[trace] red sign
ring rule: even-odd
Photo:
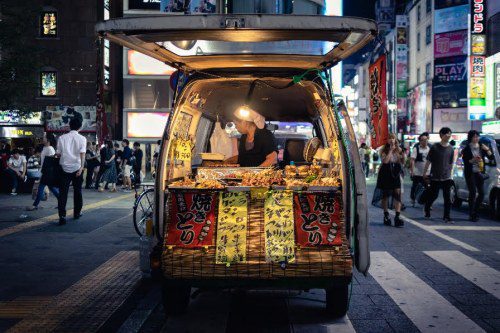
[[[167,230],[167,234],[166,245],[185,247],[200,247],[213,245],[213,238],[215,219],[215,211],[217,194],[213,193],[183,192],[173,192],[172,198],[171,215],[171,221],[168,225]]]
[[[371,138],[371,146],[375,149],[385,144],[388,139],[388,122],[387,105],[386,82],[386,56],[382,54],[369,68],[369,78],[370,100],[370,110],[371,120],[370,124]]]
[[[461,31],[448,32],[439,34],[435,34],[434,39],[434,54],[435,58],[448,57],[462,55],[467,55],[467,30],[463,30]]]
[[[294,210],[296,237],[297,244],[304,247],[312,247],[322,245],[338,246],[342,244],[341,234],[340,213],[341,212],[339,198],[332,194],[318,193],[314,194],[296,193],[294,196]]]

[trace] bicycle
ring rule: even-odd
[[[135,200],[133,208],[133,221],[135,230],[139,236],[145,235],[146,229],[146,224],[147,220],[153,218],[154,206],[154,184],[142,183],[142,184],[134,186],[135,194]],[[142,187],[142,191],[139,195],[138,189]]]

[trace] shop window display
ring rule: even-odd
[[[57,72],[53,71],[42,71],[40,75],[41,95],[41,96],[46,97],[56,96],[57,94]]]
[[[58,24],[57,21],[57,12],[53,11],[44,11],[41,15],[40,35],[45,38],[54,38],[58,36],[57,31]]]

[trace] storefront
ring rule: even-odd
[[[0,111],[0,140],[9,144],[13,148],[22,148],[33,147],[37,144],[42,143],[44,130],[40,111],[37,112],[28,117],[20,117],[17,112],[8,110],[9,111]]]

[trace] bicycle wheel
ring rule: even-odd
[[[153,217],[154,205],[154,189],[150,188],[141,193],[135,202],[133,209],[133,219],[134,227],[138,235],[141,236],[145,234],[146,228],[146,221]]]

